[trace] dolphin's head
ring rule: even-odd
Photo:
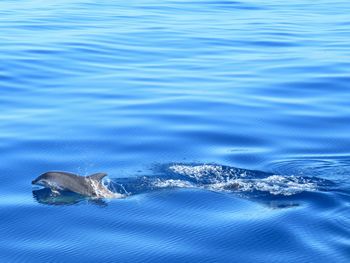
[[[32,184],[36,185],[40,185],[48,188],[53,185],[52,184],[54,177],[55,173],[51,172],[46,172],[38,177],[32,181]]]

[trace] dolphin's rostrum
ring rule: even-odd
[[[66,172],[51,171],[53,172],[47,172],[39,176],[39,177],[32,181],[32,184],[39,185],[49,188],[55,193],[59,193],[60,190],[66,190],[77,193],[81,195],[96,198],[110,198],[123,197],[119,194],[116,194],[112,192],[104,186],[102,180],[108,174],[104,173],[96,173],[86,177]]]

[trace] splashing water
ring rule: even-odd
[[[168,167],[171,171],[196,179],[200,183],[206,183],[207,179],[206,178],[203,182],[202,179],[211,176],[210,183],[204,186],[212,190],[221,191],[235,191],[246,192],[257,191],[266,192],[273,195],[283,195],[287,196],[296,194],[305,191],[317,191],[317,180],[306,177],[287,176],[268,174],[257,171],[254,179],[254,171],[244,170],[242,169],[217,165],[211,165],[205,164],[203,165],[175,165]],[[267,175],[266,177],[260,178],[262,174]]]
[[[89,182],[92,187],[93,188],[96,195],[96,198],[122,198],[125,196],[117,192],[111,192],[104,184],[102,188],[100,185],[101,183],[95,180],[94,180],[87,178],[85,179],[89,181]]]
[[[210,189],[219,191],[226,190],[246,192],[258,191],[262,192],[266,192],[273,195],[282,195],[287,196],[297,194],[306,191],[317,191],[317,185],[315,182],[309,181],[303,178],[293,177],[295,176],[288,177],[277,175],[273,175],[266,178],[260,179],[240,179],[230,180],[227,182],[221,182],[215,183],[209,186]]]
[[[107,187],[112,191],[119,194],[123,197],[153,191],[158,189],[175,188],[197,188],[206,189],[219,192],[236,192],[249,194],[251,192],[259,192],[272,195],[290,196],[304,192],[316,191],[321,189],[328,181],[318,178],[312,177],[290,176],[277,175],[269,173],[213,164],[190,165],[188,164],[174,164],[167,167],[160,176],[146,176],[131,178],[114,178],[109,180]]]

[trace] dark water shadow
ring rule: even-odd
[[[97,205],[103,207],[107,206],[107,202],[102,199],[92,199],[70,191],[65,191],[53,192],[51,189],[47,188],[41,188],[43,189],[33,190],[32,193],[33,197],[35,201],[41,204],[47,205],[60,206],[64,206],[75,205],[83,203],[87,203]]]

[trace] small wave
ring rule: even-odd
[[[170,170],[176,173],[188,176],[199,180],[200,179],[204,177],[209,175],[213,175],[218,177],[227,176],[233,175],[235,171],[234,169],[224,170],[224,166],[216,165],[209,165],[207,164],[190,166],[188,165],[182,165],[176,164],[178,165],[173,165],[169,167]]]
[[[288,196],[300,193],[306,191],[314,191],[318,190],[318,182],[323,181],[320,179],[296,176],[285,176],[266,173],[258,171],[246,170],[238,168],[216,165],[205,164],[201,165],[192,165],[176,164],[169,167],[172,172],[180,174],[187,177],[196,179],[199,187],[205,187],[217,191],[229,191],[250,192],[255,191],[266,192],[273,195],[281,195]],[[208,176],[210,176],[210,181],[208,184]]]
[[[286,176],[263,172],[213,164],[173,164],[167,166],[163,173],[158,176],[147,176],[128,178],[114,178],[109,181],[108,187],[112,192],[117,193],[124,197],[141,193],[145,193],[159,189],[172,188],[200,188],[220,192],[236,192],[248,194],[254,192],[269,194],[274,196],[278,195],[289,196],[308,191],[324,190],[325,180],[313,177],[291,176]]]
[[[166,180],[157,179],[153,184],[155,187],[162,188],[189,188],[194,187],[196,186],[187,181],[170,179]]]
[[[173,173],[184,176],[188,179],[192,179],[199,183],[210,184],[210,183],[225,182],[234,179],[240,178],[257,177],[264,173],[259,171],[255,171],[242,169],[233,167],[225,166],[214,164],[198,164],[194,165],[182,164],[174,164],[169,166],[168,170]]]
[[[239,179],[233,180],[226,182],[220,182],[210,185],[209,188],[220,191],[230,191],[251,192],[255,191],[266,192],[273,195],[281,195],[288,196],[300,193],[306,191],[317,191],[317,184],[314,182],[308,182],[303,178],[292,177],[288,177],[277,175],[273,175],[266,178],[260,179],[249,179],[247,180],[243,179]]]

